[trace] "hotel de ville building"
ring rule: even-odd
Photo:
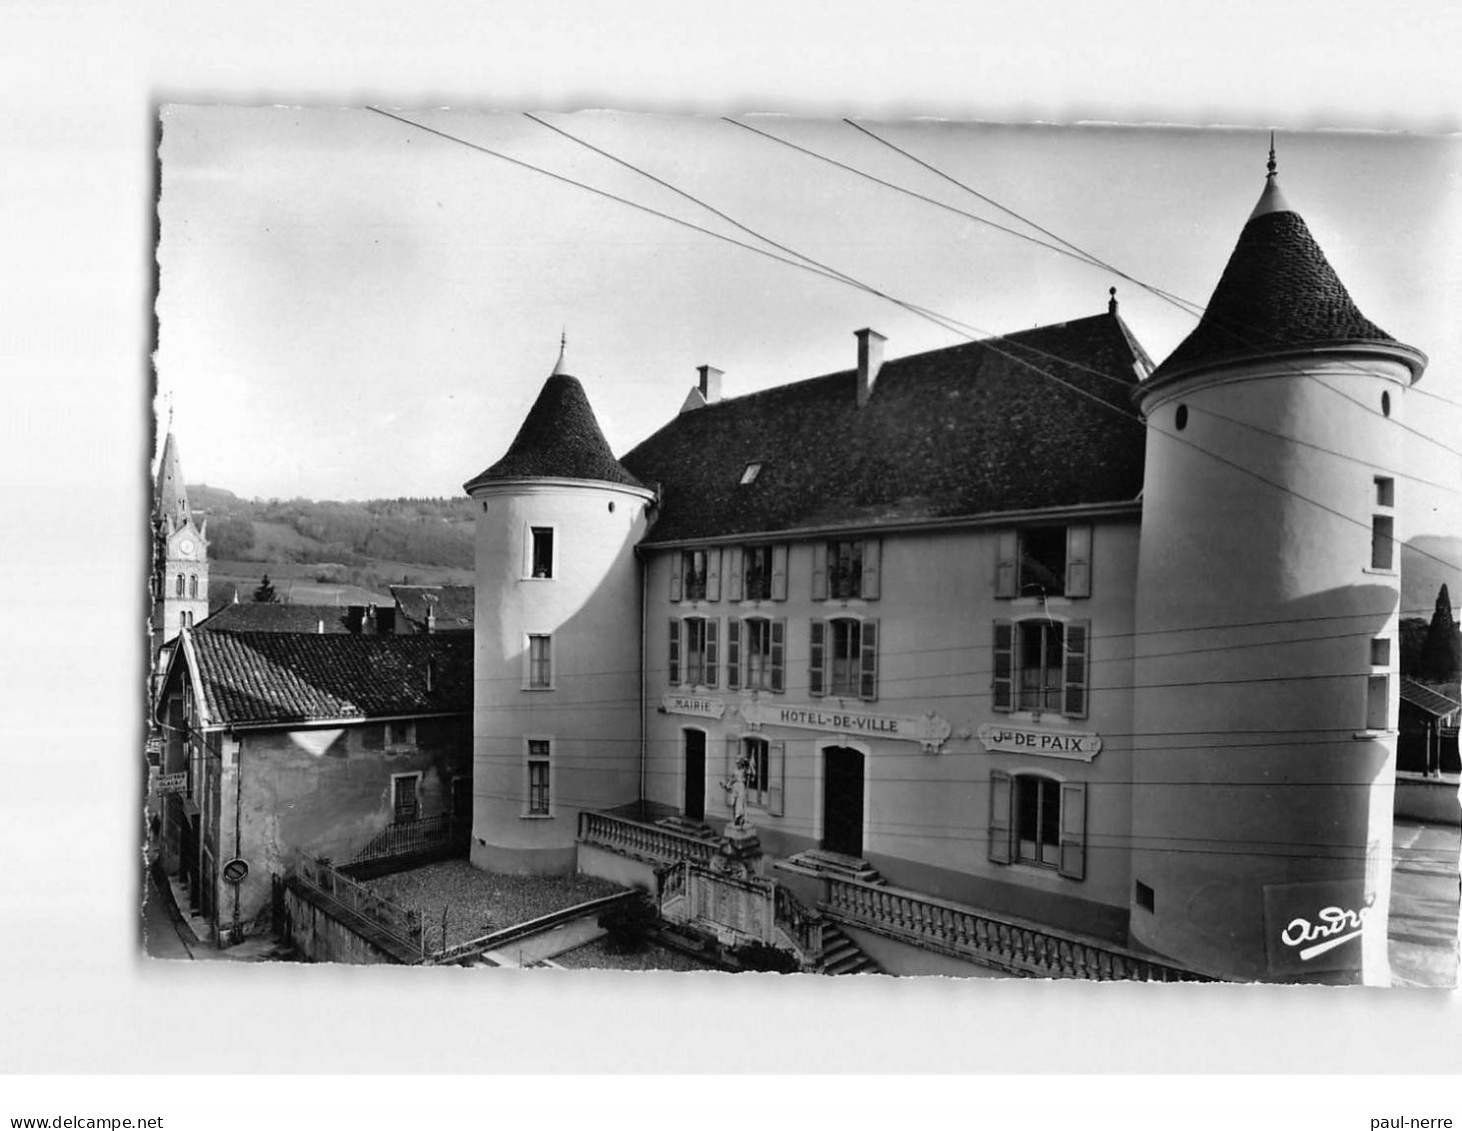
[[[509,450],[465,486],[478,505],[472,861],[485,869],[547,873],[581,869],[650,888],[666,917],[730,941],[762,941],[801,952],[824,927],[888,972],[1004,972],[1279,981],[1384,982],[1398,680],[1399,518],[1407,506],[1396,427],[1426,358],[1366,320],[1280,188],[1273,166],[1197,328],[1159,365],[1146,355],[1111,299],[1105,309],[1055,325],[898,358],[874,330],[857,331],[846,370],[733,398],[709,365],[672,421],[616,459],[562,355]]]

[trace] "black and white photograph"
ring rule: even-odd
[[[1462,400],[1456,138],[1418,134],[743,115],[166,105],[159,109],[155,438],[149,528],[145,951],[155,959],[551,969],[827,975],[1454,988],[1457,975]]]

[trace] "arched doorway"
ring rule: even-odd
[[[821,847],[827,851],[860,858],[863,852],[864,782],[864,754],[852,747],[830,746],[823,749],[823,834]]]
[[[705,810],[706,734],[702,731],[688,728],[683,731],[685,756],[684,773],[683,815],[688,820],[704,820]]]

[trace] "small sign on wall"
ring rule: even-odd
[[[1290,975],[1324,971],[1359,970],[1362,962],[1361,938],[1372,907],[1362,877],[1353,880],[1264,885],[1266,947],[1270,974]]]
[[[978,737],[987,752],[1000,752],[1028,754],[1091,762],[1102,749],[1102,738],[1094,732],[1076,732],[1028,727],[1016,727],[994,724],[982,724],[978,731]]]

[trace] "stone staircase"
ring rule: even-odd
[[[787,863],[805,870],[828,874],[838,878],[879,885],[887,883],[880,874],[867,860],[821,849],[809,849],[788,858]]]
[[[673,816],[654,821],[655,825],[674,833],[711,843],[718,843],[724,838],[704,822],[690,820],[680,816]]]
[[[829,975],[885,973],[877,962],[867,955],[834,923],[825,920],[822,927],[823,949],[817,965],[817,973]]]

